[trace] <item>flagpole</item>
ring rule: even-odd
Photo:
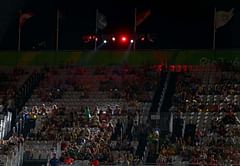
[[[95,42],[94,49],[96,52],[97,48],[97,39],[98,25],[98,19],[97,21],[98,17],[98,9],[96,9],[96,14],[95,27],[96,25],[95,30],[95,40],[94,38]]]
[[[214,52],[216,48],[216,6],[214,9],[214,17],[213,30],[213,47],[212,48]]]
[[[19,53],[21,50],[21,30],[20,19],[22,12],[20,9],[19,13],[19,17],[18,28],[18,49],[17,47]]]
[[[59,14],[59,9],[57,9],[57,13],[56,20],[57,18],[56,23],[56,51],[60,50],[59,49],[59,18],[60,12]]]
[[[134,37],[133,50],[135,56],[136,46],[136,40],[137,42],[136,38],[137,40],[136,29],[136,25],[137,17],[136,19],[137,15],[136,17],[137,13],[137,8],[135,8],[134,15]]]

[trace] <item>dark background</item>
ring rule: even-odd
[[[87,45],[82,42],[82,36],[86,34],[94,34],[95,30],[95,18],[97,9],[107,17],[108,26],[99,33],[104,34],[116,34],[120,33],[132,34],[134,25],[134,10],[135,6],[139,11],[146,9],[151,9],[152,13],[137,29],[137,34],[154,34],[155,39],[153,44],[149,45],[136,45],[140,48],[189,49],[211,49],[213,41],[213,30],[214,8],[218,10],[229,10],[235,7],[234,15],[231,21],[225,26],[218,29],[216,33],[216,47],[225,49],[228,48],[240,48],[240,5],[238,1],[189,1],[181,1],[139,0],[135,0],[128,2],[118,0],[114,1],[97,1],[89,0],[85,1],[61,0],[2,0],[0,3],[0,50],[16,50],[17,48],[19,11],[27,12],[30,11],[35,15],[25,23],[22,29],[22,49],[29,50],[40,43],[44,43],[44,49],[55,50],[56,30],[56,12],[59,8],[61,15],[60,21],[59,46],[61,50],[71,50],[88,48],[92,48],[93,44]]]

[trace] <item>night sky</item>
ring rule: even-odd
[[[134,0],[130,2],[120,1],[96,1],[90,0],[86,1],[60,0],[5,0],[0,2],[0,50],[17,50],[18,24],[18,12],[21,8],[23,12],[31,11],[35,15],[25,23],[22,29],[22,50],[31,50],[36,45],[40,43],[45,43],[44,49],[55,50],[56,26],[56,12],[59,8],[61,15],[60,21],[59,46],[61,50],[74,50],[88,48],[92,48],[91,44],[86,45],[82,41],[82,36],[88,34],[93,34],[95,31],[95,12],[97,8],[105,15],[108,23],[107,27],[100,32],[102,34],[122,34],[120,33],[132,34],[134,25],[134,10],[135,6],[140,11],[147,9],[151,9],[152,13],[137,29],[137,34],[152,34],[154,37],[154,43],[145,46],[139,45],[139,48],[146,49],[150,48],[169,49],[208,49],[212,48],[213,32],[214,6],[219,10],[228,10],[235,7],[234,15],[231,21],[225,26],[219,29],[216,34],[216,48],[240,48],[240,3],[235,3],[238,1],[210,1],[204,2],[200,1],[193,1],[190,3],[186,1],[177,1],[158,2],[161,0]]]

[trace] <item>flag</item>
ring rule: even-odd
[[[19,21],[18,30],[18,51],[22,50],[21,49],[21,29],[25,22],[29,19],[34,15],[32,12],[27,12],[23,13],[20,11]]]
[[[151,10],[150,9],[137,13],[136,14],[136,26],[138,26],[144,22],[151,14]]]
[[[233,11],[234,13],[234,8],[233,8],[229,11],[222,11],[224,10],[216,11],[215,14],[215,29],[217,29],[225,25],[230,21],[234,14]]]
[[[95,33],[97,36],[98,30],[103,30],[107,25],[107,20],[105,16],[106,15],[104,15],[97,10],[99,9],[96,9],[96,26]],[[94,49],[96,52],[97,48],[97,39],[98,39],[96,36],[95,40],[95,44]]]
[[[34,14],[31,12],[26,12],[28,13],[23,13],[20,15],[19,22],[19,27],[21,28],[27,20],[31,18]]]
[[[104,29],[107,25],[107,20],[105,16],[106,15],[101,14],[103,13],[97,12],[97,20],[96,18],[97,22],[97,29],[101,29],[100,30]]]

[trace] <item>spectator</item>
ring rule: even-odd
[[[49,162],[50,166],[60,166],[60,162],[56,157],[56,153],[54,153],[52,158],[51,158]]]

